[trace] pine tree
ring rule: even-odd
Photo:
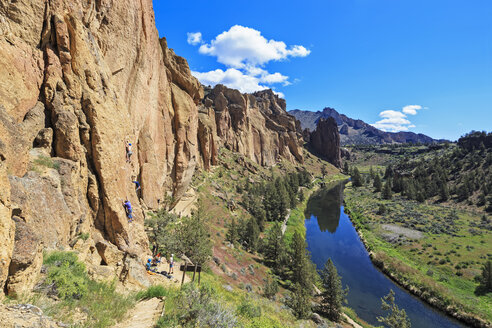
[[[275,181],[275,187],[278,192],[277,193],[279,198],[278,209],[278,216],[275,220],[283,221],[286,215],[287,215],[287,211],[290,207],[290,202],[291,204],[290,198],[284,183],[281,178],[277,178]]]
[[[382,186],[382,184],[379,174],[376,174],[374,179],[373,186],[375,188],[375,192],[381,192]]]
[[[275,278],[268,276],[266,280],[263,293],[266,298],[270,299],[274,299],[279,290],[279,286],[278,283]]]
[[[479,285],[476,290],[476,293],[480,295],[480,294],[484,294],[490,292],[492,292],[492,261],[488,260],[483,266],[481,275],[478,279],[479,281]]]
[[[447,184],[447,182],[441,179],[439,188],[440,190],[440,197],[441,201],[447,201],[449,198],[449,192]]]
[[[359,171],[357,167],[356,166],[353,170],[352,177],[351,176],[352,181],[352,185],[355,187],[358,187],[362,186],[362,178]]]
[[[256,251],[258,247],[259,237],[260,232],[256,219],[252,218],[250,218],[250,219],[246,221],[246,224],[244,229],[243,238],[242,238],[245,244],[247,249],[251,251]]]
[[[342,288],[342,284],[336,268],[331,259],[328,259],[321,274],[323,286],[325,290],[322,294],[321,307],[322,311],[326,314],[329,319],[336,322],[340,321],[341,317],[342,309],[342,305],[348,292],[348,289],[344,290]]]
[[[233,244],[237,243],[239,239],[239,226],[236,221],[235,217],[233,217],[229,225],[228,226],[228,230],[226,236],[226,240]]]
[[[277,222],[268,230],[264,240],[263,252],[265,259],[274,263],[274,267],[279,268],[280,260],[283,256],[286,251],[285,244],[282,232],[281,223]]]
[[[375,177],[375,173],[372,165],[370,168],[370,172],[369,172],[371,179],[374,179]]]
[[[382,193],[382,195],[381,195],[383,199],[387,199],[388,200],[392,198],[392,193],[390,180],[387,180],[384,185]]]
[[[393,290],[389,290],[391,292],[382,299],[381,298],[382,306],[383,311],[390,311],[386,317],[378,317],[377,320],[382,323],[386,325],[390,328],[410,328],[411,326],[410,320],[408,318],[404,309],[400,309],[395,303],[395,294]]]
[[[292,309],[297,318],[304,319],[308,318],[311,312],[311,297],[309,292],[298,283],[294,284],[294,289],[288,302],[288,304]]]
[[[346,162],[345,160],[344,165],[343,171],[345,174],[349,174],[350,170],[347,160]]]
[[[315,279],[315,275],[316,271],[314,265],[311,261],[307,250],[306,249],[307,245],[305,239],[300,233],[296,231],[293,236],[291,250],[292,248],[291,262],[292,278],[291,280],[295,283],[299,283],[310,295],[313,289],[313,284]]]

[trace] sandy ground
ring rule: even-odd
[[[408,239],[419,239],[423,237],[423,233],[420,231],[415,230],[403,227],[397,225],[387,224],[383,224],[381,227],[390,233],[386,234],[389,237],[399,237],[400,235],[405,237]]]
[[[164,304],[163,300],[159,298],[151,298],[153,299],[144,300],[140,302],[131,310],[129,312],[128,318],[114,326],[114,328],[150,328],[154,327],[162,312]]]

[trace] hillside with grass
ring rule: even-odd
[[[492,258],[492,219],[490,213],[490,195],[492,147],[490,143],[491,133],[473,132],[460,138],[456,144],[427,146],[393,146],[352,148],[352,167],[347,163],[346,168],[351,174],[351,182],[345,191],[345,206],[371,255],[373,262],[391,277],[421,298],[455,316],[477,326],[486,326],[492,322],[492,295],[488,289],[490,277],[489,269]]]

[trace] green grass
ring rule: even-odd
[[[31,170],[38,172],[40,172],[44,166],[45,169],[46,168],[59,170],[60,168],[60,163],[56,162],[50,157],[42,155],[41,155],[34,159],[31,165]]]
[[[123,318],[125,314],[135,303],[135,298],[133,294],[125,295],[116,292],[116,282],[96,282],[88,277],[84,264],[78,261],[76,253],[56,251],[44,255],[43,263],[47,271],[46,279],[40,292],[36,292],[28,301],[42,309],[45,314],[65,323],[70,324],[74,327],[94,327],[99,328],[110,327]],[[55,293],[60,300],[55,301],[52,297],[48,297],[48,293]]]
[[[384,270],[392,275],[402,284],[416,287],[421,290],[426,298],[435,297],[445,306],[464,311],[492,322],[492,295],[476,296],[474,292],[477,285],[473,278],[479,274],[483,262],[491,256],[492,232],[477,228],[474,224],[480,221],[480,214],[438,204],[422,203],[407,200],[396,194],[392,200],[380,200],[379,195],[374,193],[368,187],[354,188],[348,186],[345,191],[345,205],[356,228],[363,234],[367,248],[374,253],[374,263],[384,263]],[[381,224],[391,224],[421,231],[422,239],[399,238],[391,243],[384,238],[387,231],[382,229]],[[387,212],[381,215],[376,213],[380,203],[386,204]]]
[[[151,286],[149,287],[145,290],[138,292],[135,298],[139,300],[149,299],[157,297],[165,297],[169,295],[169,289],[167,289],[161,285],[154,285],[156,286]]]
[[[186,323],[186,318],[192,312],[196,310],[198,304],[194,303],[189,297],[190,294],[194,296],[196,301],[202,297],[203,304],[198,305],[205,308],[209,313],[201,315],[207,318],[215,312],[218,306],[222,312],[227,313],[236,321],[236,326],[256,328],[269,327],[283,327],[287,326],[297,327],[302,322],[297,320],[289,311],[282,308],[278,303],[269,300],[253,293],[248,293],[243,290],[235,288],[231,291],[225,289],[221,278],[210,273],[202,272],[201,283],[199,288],[205,291],[201,293],[197,293],[197,283],[194,288],[191,283],[185,284],[183,290],[173,289],[167,290],[165,306],[165,314],[158,322],[157,327],[172,327],[182,324],[183,327],[203,327],[208,326],[204,323],[200,324],[192,320]],[[305,327],[314,327],[313,323],[303,321]],[[216,327],[224,327],[219,322]],[[209,304],[215,304],[209,309]]]

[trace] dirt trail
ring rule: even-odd
[[[291,211],[291,209],[288,209],[287,212],[287,214],[282,224],[282,236],[285,232],[287,227],[287,223],[289,219]]]
[[[154,327],[162,312],[164,304],[164,301],[159,298],[154,298],[146,300],[140,302],[130,311],[127,319],[116,325],[112,328],[152,328]]]
[[[351,326],[352,324],[352,327],[357,328],[363,328],[362,326],[357,323],[347,315],[344,312],[343,315],[344,317]]]

